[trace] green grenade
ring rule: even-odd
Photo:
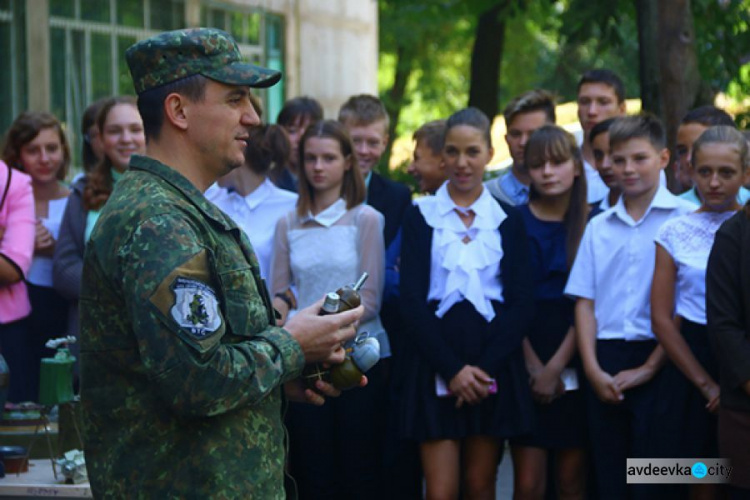
[[[379,359],[380,348],[377,339],[368,337],[367,332],[361,332],[346,348],[346,356],[343,363],[332,366],[330,370],[330,381],[338,390],[346,390],[359,386],[362,375],[372,367]],[[345,286],[336,291],[340,299],[338,313],[353,309],[361,305],[361,298],[359,292],[369,276],[365,271],[357,282],[350,286]]]
[[[330,373],[331,382],[337,389],[344,390],[353,388],[358,386],[363,375],[371,368],[375,365],[380,358],[380,347],[377,339],[368,337],[368,332],[361,332],[355,339],[352,346],[348,348],[345,360],[342,364],[335,365],[331,368]]]
[[[339,390],[349,389],[358,386],[363,374],[379,360],[379,344],[376,338],[368,338],[367,333],[363,331],[350,345],[346,346],[346,357],[343,363],[335,365],[329,369],[320,364],[306,365],[302,375],[308,387],[313,388],[316,380],[323,380],[332,384]],[[367,272],[364,272],[354,285],[342,287],[334,293],[328,293],[319,314],[324,315],[344,312],[358,307],[361,303],[361,298],[359,292],[369,276]],[[378,354],[377,358],[373,363],[372,358],[373,346]]]
[[[336,292],[340,298],[340,304],[337,312],[342,312],[354,309],[360,305],[361,305],[361,299],[359,291],[369,276],[367,272],[364,272],[356,283],[350,286],[345,286],[341,288]]]
[[[316,364],[306,365],[303,371],[302,377],[305,383],[309,388],[314,389],[316,380],[321,380],[330,382],[330,370],[326,368],[321,364],[315,363]],[[338,294],[334,292],[331,292],[326,295],[324,302],[319,314],[321,316],[337,313],[340,305],[340,298]]]

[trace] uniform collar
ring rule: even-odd
[[[303,225],[308,222],[313,221],[325,227],[329,227],[336,223],[347,211],[346,202],[344,199],[340,198],[330,206],[316,215],[313,215],[309,210],[306,216],[301,217],[300,221]]]
[[[502,177],[499,181],[509,193],[514,200],[522,197],[528,197],[530,189],[530,187],[522,183],[515,175],[511,167],[508,173]]]
[[[652,209],[664,209],[668,210],[676,208],[679,206],[679,202],[678,198],[671,194],[667,188],[660,184],[654,197],[644,215],[640,220],[644,220],[648,215]],[[621,195],[617,202],[612,209],[612,213],[622,220],[629,223],[633,219],[627,212],[625,205],[624,195]]]
[[[273,184],[267,177],[253,192],[243,198],[248,207],[252,210],[256,208],[271,195],[274,188]]]
[[[169,184],[208,217],[228,229],[236,228],[236,225],[218,209],[215,205],[208,201],[200,190],[196,187],[185,177],[177,171],[155,159],[146,156],[138,155],[133,155],[130,160],[130,169],[145,171],[160,178]]]
[[[455,204],[448,191],[448,180],[437,190],[433,198],[436,204],[436,210],[437,214],[441,219],[446,217],[450,213],[455,210],[462,211],[473,211],[475,215],[474,226],[478,227],[497,228],[506,216],[505,212],[500,206],[492,197],[488,190],[483,187],[482,192],[470,207],[460,207]],[[449,219],[443,219],[444,222]]]

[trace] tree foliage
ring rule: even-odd
[[[497,100],[500,109],[515,95],[532,88],[545,88],[557,93],[561,101],[574,100],[577,82],[582,72],[594,67],[606,67],[618,73],[624,80],[628,97],[641,97],[639,46],[636,0],[612,0],[608,2],[585,0],[531,1],[479,0],[380,0],[380,62],[379,89],[391,115],[396,115],[392,135],[408,134],[426,121],[445,117],[467,104],[471,85],[471,56],[478,21],[482,13],[499,6],[498,14],[504,21],[501,61]],[[712,99],[717,92],[728,92],[735,97],[747,96],[750,89],[750,0],[691,0],[699,73],[703,85],[698,100],[702,102]]]

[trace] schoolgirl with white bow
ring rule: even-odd
[[[401,427],[405,437],[419,441],[428,498],[437,493],[446,497],[457,497],[460,489],[469,498],[482,498],[494,494],[497,464],[501,454],[503,439],[529,431],[532,419],[532,404],[521,346],[533,313],[533,286],[528,255],[528,244],[522,218],[512,207],[497,202],[482,185],[484,171],[493,154],[490,136],[490,122],[482,112],[468,107],[454,114],[447,120],[443,153],[448,179],[433,196],[420,199],[407,213],[404,220],[401,265],[401,295],[405,318],[410,372],[405,377]]]

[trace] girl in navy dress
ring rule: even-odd
[[[535,286],[535,317],[522,345],[535,405],[536,422],[532,432],[511,441],[514,466],[514,499],[544,499],[548,483],[555,486],[559,499],[583,498],[585,493],[584,465],[585,459],[585,416],[582,396],[577,383],[583,379],[575,352],[574,301],[564,295],[563,291],[582,236],[589,212],[586,196],[587,190],[581,154],[574,137],[563,129],[553,125],[547,125],[534,132],[526,146],[525,163],[531,178],[529,204],[518,207],[527,228],[533,281]],[[550,453],[554,459],[555,470],[548,482],[548,467]]]
[[[490,136],[490,122],[482,112],[474,108],[468,108],[453,114],[447,122],[443,153],[448,179],[433,196],[422,198],[407,213],[404,220],[401,268],[401,294],[408,345],[405,355],[409,357],[402,403],[402,428],[406,437],[419,441],[428,498],[457,498],[461,489],[465,498],[494,498],[497,466],[504,438],[528,432],[532,419],[532,403],[523,362],[521,343],[533,314],[533,286],[528,277],[530,273],[526,235],[521,217],[513,208],[495,201],[482,184],[483,172],[493,153]]]
[[[742,134],[732,127],[719,126],[707,129],[693,145],[690,174],[702,202],[697,211],[670,220],[661,227],[656,237],[656,261],[651,296],[652,328],[670,359],[662,371],[656,409],[655,456],[675,458],[718,457],[716,415],[719,405],[718,365],[708,338],[706,326],[706,268],[716,232],[723,223],[734,215],[739,208],[737,193],[748,180],[748,146]],[[693,498],[715,498],[716,485],[693,485]],[[675,492],[675,497],[686,497],[687,491]],[[674,491],[686,487],[670,487]]]

